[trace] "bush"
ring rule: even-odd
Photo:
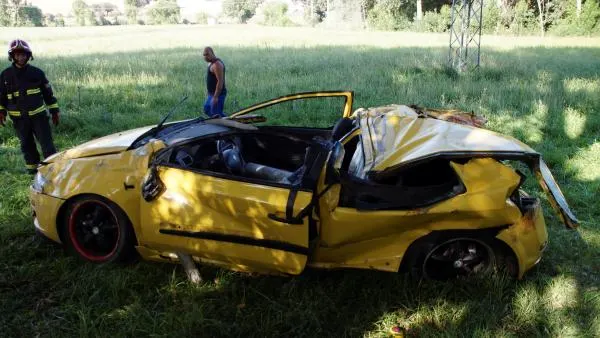
[[[360,1],[354,0],[344,0],[346,1],[338,0],[331,0],[329,8],[321,25],[339,29],[363,29],[365,25],[363,18]]]
[[[482,16],[482,33],[490,34],[494,34],[499,33],[502,29],[502,14],[500,9],[496,6],[495,2],[491,2],[487,1],[484,5]]]
[[[526,0],[519,0],[516,4],[513,11],[513,18],[509,28],[511,33],[518,35],[526,34],[537,30],[536,19],[534,14],[532,10],[530,9]]]
[[[557,35],[596,35],[600,34],[600,7],[597,0],[588,0],[583,3],[579,18],[577,17],[575,3],[569,3],[562,18],[552,25],[548,32]]]
[[[152,24],[175,24],[179,22],[180,18],[180,9],[176,1],[177,0],[159,0],[154,3],[148,12],[149,20]]]
[[[415,30],[419,31],[428,32],[446,32],[449,30],[450,22],[450,7],[447,5],[445,5],[440,8],[439,12],[433,11],[429,11],[424,13],[421,21],[415,21]]]
[[[269,26],[294,26],[293,22],[287,17],[288,8],[287,4],[280,2],[269,2],[264,6],[263,11],[264,19],[262,24]]]
[[[377,30],[392,31],[409,29],[413,28],[413,24],[405,14],[404,12],[398,9],[391,10],[383,3],[377,2],[369,12],[367,16],[367,24],[369,28]]]
[[[86,8],[85,17],[85,25],[92,26],[97,26],[98,24],[98,23],[94,14],[91,10],[87,9]]]
[[[205,25],[208,24],[209,15],[206,13],[201,11],[196,14],[196,23]]]
[[[233,18],[242,23],[245,23],[251,18],[255,15],[256,10],[258,6],[263,0],[224,0],[222,6],[224,15]]]
[[[65,26],[65,22],[64,17],[60,14],[56,15],[56,16],[52,14],[49,14],[44,16],[44,26],[55,27],[63,27]]]

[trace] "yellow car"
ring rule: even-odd
[[[444,279],[475,275],[502,269],[519,278],[538,262],[547,243],[547,232],[539,199],[527,196],[520,188],[526,176],[518,169],[527,166],[547,193],[550,201],[568,228],[576,228],[578,223],[540,154],[515,139],[482,129],[476,116],[464,113],[397,105],[352,111],[353,93],[348,91],[296,93],[252,106],[220,119],[195,119],[130,130],[94,140],[48,158],[39,168],[30,190],[36,230],[86,260],[101,263],[125,260],[135,254],[149,260],[178,261],[178,252],[192,257],[195,261],[241,271],[296,275],[307,267],[373,269],[393,272],[406,271],[425,278]],[[310,123],[338,114],[333,128],[308,128],[297,124]],[[278,122],[268,125],[267,118]]]

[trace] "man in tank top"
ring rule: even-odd
[[[209,63],[207,70],[206,77],[207,92],[208,96],[204,104],[204,112],[210,117],[224,117],[225,115],[223,112],[224,104],[227,93],[225,82],[225,65],[220,59],[215,56],[214,50],[210,47],[205,47],[203,53],[204,60]]]

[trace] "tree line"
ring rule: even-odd
[[[449,28],[452,0],[222,0],[222,17],[212,18],[214,22],[256,23],[265,25],[282,26],[320,25],[351,28],[394,31],[405,30],[431,32],[446,32]],[[487,34],[542,35],[548,33],[556,35],[600,35],[600,0],[483,0],[483,14],[482,31]],[[124,14],[112,3],[96,3],[89,6],[84,0],[73,0],[71,24],[78,25],[151,24],[166,24],[189,23],[188,19],[181,20],[181,9],[175,0],[124,0]],[[28,5],[27,0],[0,0],[0,26],[63,26],[67,20],[60,15],[44,14],[39,8]],[[210,18],[209,14],[199,11],[193,23],[206,24]]]

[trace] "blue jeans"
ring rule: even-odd
[[[209,94],[207,99],[204,104],[204,113],[210,117],[225,117],[225,115],[223,111],[225,99],[227,94],[223,93],[219,95],[216,105],[215,103],[213,106],[212,101],[213,95]]]

